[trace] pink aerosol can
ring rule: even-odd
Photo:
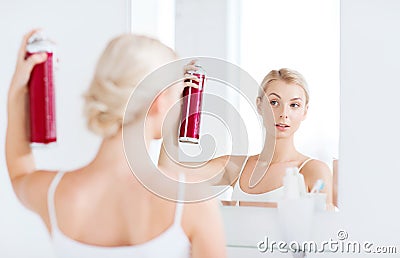
[[[33,54],[43,52],[47,54],[47,59],[45,62],[35,65],[31,73],[30,78],[28,83],[29,101],[30,127],[30,140],[32,144],[46,144],[56,142],[56,123],[55,100],[55,95],[53,71],[53,62],[54,44],[43,36],[41,33],[35,33],[29,40],[26,49],[26,56],[28,57]]]
[[[205,85],[206,79],[206,73],[204,69],[199,65],[195,65],[198,69],[195,71],[188,71],[188,73],[198,78],[199,82],[190,79],[186,79],[185,82],[190,82],[197,85],[198,88],[187,86],[184,88],[183,95],[183,102],[181,114],[179,141],[182,142],[193,143],[198,144],[200,136],[200,125],[202,104],[203,90]]]

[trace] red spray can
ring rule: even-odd
[[[205,84],[206,78],[206,74],[204,70],[200,65],[195,65],[198,69],[195,71],[188,71],[188,73],[198,78],[200,82],[192,81],[188,79],[184,82],[189,81],[199,86],[196,88],[188,86],[184,87],[183,96],[183,102],[181,114],[180,128],[179,139],[180,142],[195,143],[195,144],[199,143],[200,133],[200,124],[202,104],[203,91]]]
[[[26,47],[27,57],[36,53],[43,52],[47,54],[47,59],[45,62],[35,65],[31,73],[30,78],[28,83],[29,101],[30,127],[30,141],[34,144],[46,144],[56,142],[56,123],[55,100],[55,95],[53,71],[53,62],[54,44],[39,33],[37,33],[30,38]]]

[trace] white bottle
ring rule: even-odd
[[[288,200],[291,199],[297,199],[300,197],[299,192],[299,188],[298,179],[295,173],[295,171],[292,167],[288,167],[287,169],[286,167],[286,174],[284,178],[283,177],[283,182],[285,193],[285,197],[283,198]]]
[[[285,199],[298,199],[305,196],[306,194],[306,190],[303,175],[299,173],[299,171],[297,167],[288,167],[286,170],[286,174],[284,178],[283,179],[283,183],[285,191]]]
[[[304,178],[303,174],[300,173],[298,168],[296,167],[292,168],[296,171],[295,173],[297,174],[299,187],[299,193],[300,197],[305,197],[307,192]]]
[[[283,239],[288,243],[294,241],[298,243],[305,243],[305,241],[310,241],[311,231],[313,225],[314,201],[310,198],[306,198],[305,191],[306,193],[303,175],[299,173],[299,169],[296,167],[290,167],[286,169],[286,174],[283,180],[285,192],[284,199],[278,202],[278,216],[281,230],[282,230]]]

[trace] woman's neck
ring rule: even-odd
[[[293,137],[285,138],[280,138],[275,140],[275,147],[274,149],[269,147],[274,140],[272,137],[266,138],[266,142],[262,151],[260,155],[260,159],[263,160],[263,159],[268,160],[272,155],[271,163],[275,163],[291,161],[295,160],[299,155],[294,145],[294,142]]]
[[[296,149],[294,145],[294,141],[292,136],[288,138],[284,138],[276,139],[276,143],[275,150],[272,160],[272,163],[284,162],[291,161],[295,160],[298,156],[299,154]]]
[[[100,145],[99,149],[95,158],[92,163],[94,165],[98,165],[102,167],[112,166],[116,169],[130,169],[127,163],[123,146],[122,133],[122,128],[114,135],[103,139]]]
[[[104,138],[100,146],[96,156],[92,163],[104,167],[111,165],[117,168],[122,169],[126,169],[124,168],[130,169],[128,163],[126,159],[124,146],[123,142],[122,127],[116,134],[110,137]],[[145,135],[145,143],[148,149],[150,143],[154,137],[155,133],[150,129],[153,127],[146,127],[146,129],[149,129]]]
[[[131,182],[130,190],[135,191],[139,191],[145,193],[149,193],[146,188],[142,187],[131,187],[132,186],[137,186],[142,185],[140,181],[135,177],[133,172],[126,158],[124,146],[123,141],[122,128],[116,134],[110,137],[104,138],[100,146],[96,156],[92,162],[88,165],[94,173],[99,173],[96,175],[100,175],[104,178],[108,178],[110,184],[116,184],[122,187],[126,185],[127,182]]]

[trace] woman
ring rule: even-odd
[[[307,190],[310,191],[318,179],[322,179],[326,185],[322,191],[327,194],[327,204],[331,206],[332,200],[332,183],[331,174],[328,166],[323,162],[309,157],[297,151],[294,145],[294,136],[301,123],[306,117],[308,109],[309,100],[309,96],[306,82],[302,75],[296,71],[284,68],[279,70],[273,70],[267,74],[261,84],[263,91],[260,91],[257,101],[257,110],[264,120],[264,124],[268,123],[266,119],[268,115],[266,111],[270,106],[272,110],[274,118],[275,134],[275,148],[270,164],[261,162],[258,160],[268,160],[268,152],[263,151],[258,155],[249,158],[234,188],[233,197],[237,199],[260,200],[275,202],[283,197],[283,188],[282,184],[286,169],[289,167],[297,167],[302,175],[303,174]],[[255,168],[268,171],[258,184],[251,189],[248,184],[251,175]]]
[[[37,170],[31,150],[25,126],[27,115],[25,109],[28,79],[34,65],[45,61],[46,55],[38,54],[25,58],[27,40],[38,31],[34,30],[25,35],[19,51],[16,68],[10,87],[8,97],[8,123],[6,141],[6,159],[10,177],[15,193],[25,206],[40,215],[51,234],[58,257],[225,257],[225,251],[222,225],[215,201],[209,201],[193,204],[174,203],[158,197],[143,187],[130,169],[125,158],[122,140],[122,125],[124,109],[130,93],[145,75],[160,66],[177,58],[173,51],[158,41],[147,37],[127,34],[113,39],[106,48],[100,58],[90,87],[85,97],[85,108],[89,129],[104,137],[95,159],[86,166],[69,172]],[[161,94],[155,101],[148,113],[148,119],[157,122],[146,126],[146,134],[151,136],[148,140],[159,137],[161,128],[157,119],[163,118],[166,107],[175,101],[182,89],[174,89],[174,94]],[[135,119],[127,118],[123,123],[135,123]],[[148,111],[143,108],[136,111],[143,113]]]
[[[234,185],[232,199],[239,200],[240,205],[250,205],[276,207],[276,202],[284,197],[283,180],[287,168],[296,166],[304,177],[307,190],[310,191],[318,179],[322,179],[325,186],[321,192],[327,194],[327,208],[332,209],[332,176],[329,168],[324,162],[309,157],[297,151],[294,145],[294,136],[301,123],[307,116],[309,97],[306,81],[301,74],[293,70],[284,68],[279,70],[273,70],[266,75],[261,84],[261,89],[256,100],[257,110],[263,119],[264,125],[267,129],[266,140],[264,147],[260,154],[246,158],[242,156],[223,156],[209,161],[203,170],[204,178],[210,178],[218,174],[215,184],[229,184]],[[250,185],[250,179],[254,171],[264,175],[255,186]],[[196,69],[195,60],[185,66],[185,72]],[[160,164],[170,164],[163,150]],[[275,149],[271,144],[271,137],[275,142]],[[196,86],[190,80],[187,86]],[[191,77],[187,73],[185,77]],[[274,121],[270,121],[273,115]],[[196,80],[195,76],[190,78]]]

